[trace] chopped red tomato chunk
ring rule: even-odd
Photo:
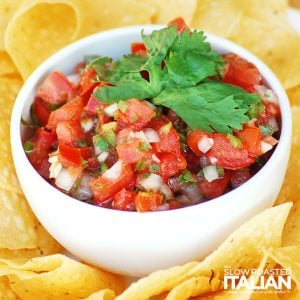
[[[136,194],[132,191],[126,190],[127,189],[123,189],[120,191],[113,197],[112,208],[120,210],[131,211],[135,210],[134,209],[134,202]]]
[[[34,167],[39,173],[42,176],[47,179],[49,178],[49,170],[50,164],[48,161],[49,157],[49,153],[54,150],[53,149],[54,144],[56,141],[56,134],[53,132],[49,132],[42,128],[38,128],[35,132],[34,136],[30,140],[34,147],[32,151],[28,153],[28,157],[31,163]]]
[[[259,156],[262,154],[261,149],[261,143],[262,135],[260,129],[257,127],[247,127],[242,130],[237,132],[237,136],[241,139],[242,143],[247,150],[248,150],[249,156],[254,157],[254,158]]]
[[[181,33],[185,30],[187,29],[190,30],[186,23],[185,22],[183,18],[179,17],[175,19],[171,21],[170,21],[168,25],[170,26],[175,25],[177,26],[177,30],[180,34]]]
[[[64,121],[57,124],[56,131],[59,145],[60,144],[72,146],[76,146],[77,142],[81,140],[84,140],[85,136],[82,131],[80,126],[78,122],[70,121]]]
[[[65,167],[73,166],[74,167],[82,167],[84,160],[87,160],[91,155],[92,151],[91,147],[78,148],[72,147],[65,145],[60,145],[59,148],[59,160],[61,164]]]
[[[255,90],[254,86],[262,84],[262,77],[256,67],[251,63],[245,60],[234,54],[228,54],[223,57],[228,63],[228,65],[223,76],[223,80],[224,82],[239,86],[245,89],[250,92],[254,92]]]
[[[72,83],[68,80],[66,76],[59,72],[55,71],[56,72],[52,72],[40,86],[38,90],[37,95],[39,97],[50,104],[55,105],[60,104],[73,98],[75,94],[75,89]]]
[[[146,48],[144,43],[132,43],[131,46],[131,52],[132,54],[136,54],[144,56],[147,52]]]
[[[55,130],[57,125],[59,122],[68,121],[75,121],[79,120],[81,113],[83,107],[81,98],[80,97],[76,97],[62,106],[55,110],[51,112],[46,128],[51,130]]]
[[[50,104],[46,102],[40,98],[36,98],[33,105],[33,111],[38,120],[40,124],[40,125],[45,126],[48,122],[49,117],[51,112],[51,108]]]
[[[159,163],[160,167],[160,175],[166,180],[170,177],[175,175],[180,171],[185,169],[187,165],[185,160],[183,156],[181,155],[176,155],[169,153],[163,153],[158,155],[157,155],[160,161]]]
[[[163,202],[163,197],[160,193],[154,192],[138,192],[138,193],[135,198],[135,206],[137,211],[140,212],[155,211]]]
[[[105,172],[102,176],[92,180],[90,183],[91,188],[94,194],[94,199],[96,204],[100,204],[105,201],[113,197],[117,193],[124,188],[128,187],[134,179],[134,174],[131,165],[122,164],[120,172],[116,178],[109,178],[105,176]]]
[[[117,111],[116,118],[120,128],[130,127],[134,130],[140,130],[144,128],[147,124],[155,115],[155,111],[151,108],[145,103],[136,99],[131,99],[127,101],[126,102],[126,106],[123,111]]]

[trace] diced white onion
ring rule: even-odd
[[[160,160],[157,156],[156,154],[152,154],[152,156],[151,157],[154,162],[159,163],[160,161]]]
[[[62,168],[60,172],[55,181],[55,184],[60,188],[66,191],[70,191],[70,190],[74,184],[77,178],[77,176],[72,175],[68,170],[67,168]]]
[[[215,165],[218,161],[218,159],[216,157],[212,156],[210,156],[209,159],[211,163],[211,164]]]
[[[269,117],[267,120],[267,124],[272,128],[273,132],[274,133],[278,131],[279,129],[279,127],[276,119],[273,115],[273,117]]]
[[[69,81],[76,85],[79,83],[80,79],[80,75],[78,74],[71,74],[73,75],[68,75],[67,78]]]
[[[94,151],[97,156],[101,154],[103,151],[103,150],[95,145],[94,146]]]
[[[270,145],[275,146],[277,143],[278,145],[278,140],[272,136],[265,136],[264,138],[263,136],[263,141],[270,144]]]
[[[145,128],[143,131],[146,137],[148,142],[151,143],[155,143],[160,141],[159,137],[157,133],[154,129],[150,128]]]
[[[159,206],[154,210],[158,211],[164,211],[169,210],[169,203],[165,203]]]
[[[105,151],[103,152],[99,155],[97,156],[97,160],[101,163],[102,162],[106,162],[104,161],[108,158],[109,154],[109,153]]]
[[[110,179],[116,179],[121,176],[122,166],[123,164],[121,160],[119,160],[109,169],[103,173],[103,177]]]
[[[206,136],[203,136],[198,142],[197,144],[198,148],[201,152],[205,153],[210,150],[214,143],[214,140],[213,139]]]
[[[278,99],[274,92],[270,89],[269,89],[263,85],[255,85],[254,87],[257,92],[263,97],[263,100],[275,103],[276,104],[278,104]]]
[[[86,118],[88,119],[82,119],[80,123],[82,130],[86,133],[92,129],[94,124],[92,119],[90,118]]]
[[[163,183],[160,188],[160,192],[164,194],[167,200],[171,199],[173,198],[173,194],[170,188],[167,184]]]
[[[217,167],[212,165],[210,165],[203,168],[203,170],[204,176],[208,182],[210,182],[214,180],[219,178],[218,171],[217,172]]]
[[[115,113],[118,109],[118,107],[117,103],[113,103],[115,104],[112,104],[104,108],[104,111],[107,116],[112,117],[113,117]]]
[[[272,145],[264,141],[261,141],[261,149],[262,153],[265,153],[271,150],[273,147]]]
[[[142,131],[136,131],[138,132],[134,132],[134,137],[138,139],[140,139],[146,142],[148,142],[148,140],[144,132]]]
[[[247,125],[251,127],[255,126],[255,124],[257,120],[256,118],[253,118],[249,121],[248,121]]]
[[[138,184],[144,188],[145,190],[150,191],[156,191],[160,190],[161,187],[163,183],[163,180],[159,175],[152,173],[146,178],[142,179],[138,181]]]
[[[151,109],[156,110],[156,106],[152,103],[146,100],[143,101],[143,102],[148,105]]]
[[[62,166],[58,159],[58,155],[58,151],[56,152],[57,154],[55,155],[51,155],[48,160],[50,162],[49,173],[49,178],[57,178],[62,168]]]

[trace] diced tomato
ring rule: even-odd
[[[208,158],[212,159],[217,159],[216,165],[224,168],[233,170],[248,166],[254,163],[254,158],[249,157],[247,149],[242,146],[240,147],[235,147],[231,144],[226,135],[218,133],[214,133],[213,136],[214,143],[211,149],[207,153]]]
[[[68,80],[66,76],[59,72],[55,71],[53,72],[52,72],[40,86],[37,92],[37,96],[41,98],[45,101],[53,105],[61,104],[62,103],[71,99],[75,96],[75,88],[72,83]]]
[[[200,178],[198,181],[198,185],[202,194],[208,199],[212,199],[222,195],[228,187],[231,176],[231,172],[227,171],[225,171],[223,178],[219,178],[210,182],[209,182],[204,178]]]
[[[53,132],[49,132],[45,130],[43,129],[45,128],[38,128],[35,132],[34,136],[31,139],[31,141],[34,145],[34,150],[28,154],[28,157],[31,163],[41,176],[47,179],[49,179],[49,170],[50,164],[48,161],[49,157],[49,153],[53,150],[53,146],[56,142],[56,134]]]
[[[177,30],[180,34],[181,33],[185,30],[190,30],[189,28],[182,17],[179,17],[169,22],[168,26],[176,25],[177,26]]]
[[[105,114],[104,112],[99,112],[98,115],[99,124],[99,128],[106,123],[113,121],[113,119]]]
[[[262,77],[257,69],[253,64],[238,56],[231,53],[224,55],[224,59],[228,62],[228,65],[223,76],[223,80],[224,82],[239,86],[250,92],[255,92],[254,86],[262,83]]]
[[[132,129],[128,128],[123,128],[125,129],[120,130],[117,135],[117,144],[123,144],[128,142],[130,138],[129,136],[131,132],[132,133],[133,133]]]
[[[94,200],[96,204],[100,204],[105,201],[111,198],[117,193],[124,188],[127,188],[134,180],[134,174],[131,166],[130,165],[122,164],[122,168],[119,176],[115,179],[106,178],[105,176],[101,176],[97,178],[90,181],[90,186],[93,192],[94,196]]]
[[[204,137],[210,138],[213,137],[209,134],[205,132],[203,132],[199,130],[195,130],[195,131],[188,135],[187,140],[188,145],[196,155],[200,156],[203,155],[203,152],[201,152],[198,146],[198,142]]]
[[[261,149],[261,143],[262,135],[260,129],[257,127],[247,127],[242,130],[237,132],[236,135],[241,139],[244,146],[248,151],[249,155],[249,156],[254,157],[254,158],[259,156],[262,154]]]
[[[144,43],[140,43],[136,42],[131,44],[131,53],[133,54],[137,54],[143,56],[147,54],[147,50]]]
[[[92,114],[96,114],[100,111],[104,109],[104,108],[108,105],[101,102],[93,95],[91,95],[86,106],[85,105],[84,110]]]
[[[276,117],[276,118],[280,116],[280,110],[279,105],[276,104],[272,102],[263,101],[263,105],[265,106],[265,111],[266,117],[272,117],[272,116]]]
[[[120,191],[113,197],[112,208],[120,210],[131,211],[135,210],[134,209],[134,202],[136,194],[134,192],[126,190],[127,189],[123,189]]]
[[[86,65],[86,64],[85,62],[81,62],[76,65],[75,66],[73,70],[73,73],[76,74],[81,74],[83,71]]]
[[[79,140],[83,140],[85,137],[78,122],[70,121],[64,121],[57,124],[56,131],[59,145],[63,145],[76,146],[76,142]]]
[[[243,184],[249,179],[251,178],[251,175],[250,170],[247,166],[246,168],[242,168],[237,170],[232,171],[231,175],[231,179],[230,179],[232,187],[232,188],[236,188]]]
[[[33,105],[33,111],[38,120],[40,124],[40,125],[45,126],[47,123],[51,112],[51,108],[49,103],[46,102],[40,98],[35,98]]]
[[[86,169],[90,171],[92,171],[98,169],[100,166],[100,162],[96,159],[98,158],[92,157],[90,158],[88,158],[87,161],[87,165]]]
[[[80,97],[76,97],[54,111],[52,111],[49,117],[48,124],[47,122],[46,128],[51,130],[55,130],[58,123],[65,121],[72,121],[76,122],[80,118],[81,112],[83,107],[81,98]]]
[[[177,132],[174,128],[173,126],[167,130],[163,130],[164,126],[168,126],[169,125],[163,125],[163,127],[159,127],[161,128],[157,130],[157,133],[159,137],[159,142],[153,144],[154,149],[158,152],[163,153],[163,152],[167,152],[175,154],[180,154],[180,147],[179,136]]]
[[[59,148],[59,160],[61,164],[65,167],[73,166],[74,167],[82,167],[82,164],[83,160],[87,160],[91,155],[92,151],[91,147],[77,148],[65,145],[60,145]]]
[[[187,169],[186,168],[187,164],[183,156],[180,154],[175,155],[170,153],[163,153],[157,155],[160,161],[159,163],[160,169],[160,174],[165,181],[170,177],[175,175],[181,170]]]
[[[179,202],[175,200],[170,200],[169,203],[169,208],[170,210],[177,209],[182,207],[182,204]]]
[[[120,159],[124,162],[129,164],[138,162],[142,159],[149,159],[151,156],[151,146],[143,141],[138,139],[136,139],[128,143],[122,144],[117,145],[116,149]]]
[[[122,128],[129,127],[137,131],[143,129],[147,124],[155,115],[155,111],[146,104],[143,102],[133,98],[127,101],[126,100],[127,107],[125,111],[124,112],[118,111],[117,111],[116,115],[117,123],[122,123],[117,127]]]
[[[155,211],[159,205],[160,206],[163,202],[163,196],[160,194],[156,192],[143,192],[139,191],[135,198],[135,206],[137,211],[140,212]]]

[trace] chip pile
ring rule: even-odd
[[[235,299],[239,300],[248,299],[300,299],[300,140],[300,37],[293,29],[287,19],[288,2],[284,0],[245,1],[223,0],[114,0],[1,0],[0,9],[0,134],[1,141],[0,174],[0,299],[107,299],[140,299]],[[65,256],[63,248],[48,234],[35,217],[29,207],[19,186],[13,164],[9,140],[10,117],[15,98],[24,81],[39,64],[50,55],[71,42],[93,33],[116,27],[138,24],[165,23],[181,15],[191,27],[197,28],[226,37],[247,48],[267,63],[277,75],[287,90],[292,107],[294,125],[291,157],[284,185],[274,207],[266,210],[247,222],[229,236],[220,247],[202,261],[155,272],[135,282],[125,289],[124,278],[95,268]],[[232,268],[264,270],[275,267],[292,270],[292,290],[276,291],[270,287],[267,293],[262,294],[259,290],[224,290],[224,269],[227,265]],[[300,9],[300,0],[292,0],[291,4]],[[258,282],[259,278],[254,276],[254,281]]]

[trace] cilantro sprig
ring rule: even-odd
[[[198,128],[210,132],[217,131],[223,133],[232,133],[233,129],[242,129],[242,125],[247,122],[253,117],[253,112],[259,111],[260,97],[256,94],[251,94],[238,87],[218,81],[221,75],[224,64],[222,57],[213,51],[203,32],[185,30],[182,34],[178,34],[175,26],[154,31],[149,35],[145,35],[142,31],[142,37],[148,53],[144,56],[130,54],[116,60],[106,57],[95,58],[89,66],[96,70],[99,80],[110,82],[112,86],[101,87],[95,92],[95,96],[104,103],[114,103],[132,98],[151,100],[156,105],[161,105],[169,108],[176,112],[192,129]],[[143,78],[142,71],[147,73],[149,78]]]

